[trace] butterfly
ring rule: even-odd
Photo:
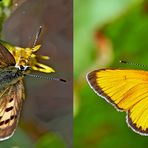
[[[25,75],[27,75],[30,70],[31,66],[30,64],[29,66],[29,60],[30,60],[33,53],[33,51],[32,51],[36,44],[42,28],[42,26],[41,25],[38,32],[37,32],[35,40],[32,48],[27,48],[31,50],[31,52],[27,59],[23,60],[22,52],[21,50],[20,55],[18,58],[20,60],[15,60],[16,56],[14,56],[11,52],[10,54],[9,47],[7,50],[7,46],[5,46],[4,42],[0,41],[0,141],[6,140],[12,136],[16,128],[20,114],[23,101],[25,97],[23,79]],[[21,65],[22,61],[26,64]],[[5,44],[8,45],[10,44]]]
[[[49,80],[53,80],[57,81],[66,82],[66,79],[46,77],[37,75],[30,74],[31,71],[36,70],[41,72],[48,73],[54,72],[54,70],[50,67],[40,63],[37,63],[36,55],[32,52],[36,52],[36,50],[38,50],[40,46],[36,45],[37,42],[42,29],[42,26],[40,26],[39,30],[36,35],[32,48],[26,48],[14,47],[5,42],[1,41],[0,42],[0,142],[9,138],[13,135],[17,125],[19,118],[23,101],[25,99],[24,86],[23,80],[26,75],[28,76]],[[42,56],[41,55],[42,59],[47,59],[47,57],[46,56]]]
[[[28,69],[28,67],[26,66],[16,66],[16,63],[14,58],[8,50],[1,44],[0,45],[0,139],[1,141],[7,139],[12,136],[14,132],[17,125],[20,114],[21,109],[23,101],[25,97],[24,94],[24,90],[23,79]]]
[[[118,111],[125,111],[126,113],[126,121],[129,127],[135,132],[141,135],[143,135],[148,136],[148,72],[143,70],[120,69],[111,69],[107,68],[109,69],[103,69],[95,70],[87,74],[86,78],[90,86],[97,94],[103,98],[109,103],[115,107]]]

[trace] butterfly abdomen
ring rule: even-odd
[[[0,71],[0,89],[7,87],[7,86],[15,84],[17,81],[21,79],[23,75],[21,71],[19,71],[16,67],[12,66],[10,66],[6,68],[1,68]]]

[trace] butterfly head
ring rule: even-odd
[[[19,65],[15,66],[16,68],[22,72],[23,72],[27,71],[31,69],[31,66],[24,66],[22,65],[18,66]]]

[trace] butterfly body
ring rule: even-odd
[[[12,85],[16,83],[23,78],[24,74],[24,73],[14,66],[10,66],[5,68],[0,68],[0,90],[9,86],[10,85]]]
[[[130,128],[137,133],[148,136],[148,72],[143,70],[113,69],[100,69],[90,72],[87,76],[87,80],[92,89],[100,96],[105,99],[108,103],[112,104],[116,109],[120,111],[124,111],[127,113],[126,120]]]

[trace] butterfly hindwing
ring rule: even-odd
[[[134,131],[143,135],[148,135],[148,72],[140,70],[131,70],[111,69],[101,69],[89,73],[87,76],[87,79],[90,85],[93,89],[98,95],[103,97],[106,101],[110,103],[117,109],[121,111],[126,111],[127,113],[127,120],[128,124]]]
[[[5,89],[0,91],[0,140],[4,140],[7,139],[12,136],[16,127],[19,117],[20,111],[21,109],[24,96],[24,90],[23,81],[21,80],[16,83],[17,84],[12,85]]]

